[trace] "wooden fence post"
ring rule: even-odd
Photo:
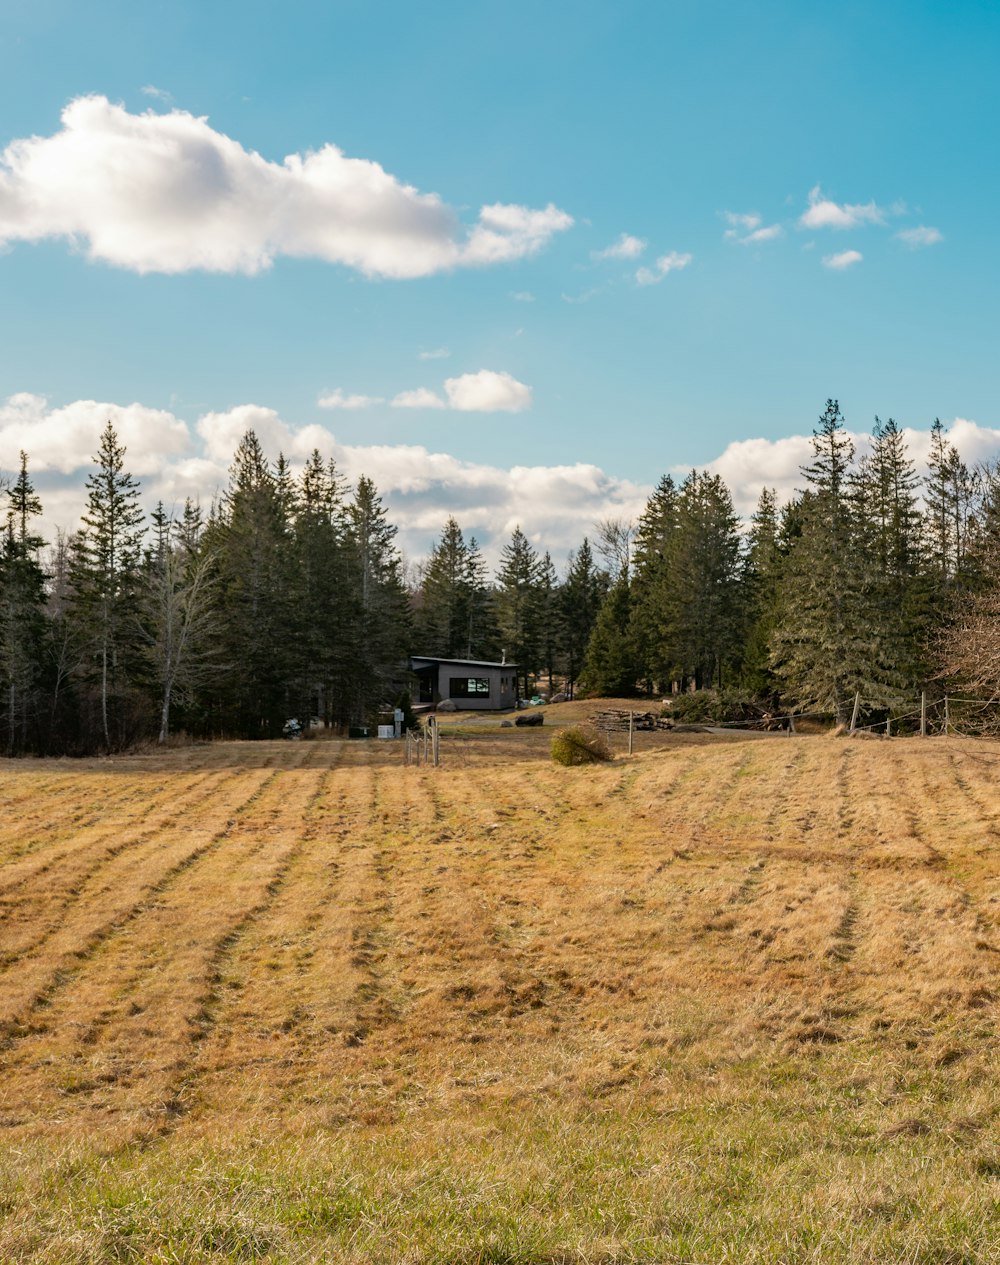
[[[849,733],[852,734],[855,732],[860,706],[860,692],[857,690],[855,697],[850,725]]]
[[[926,695],[926,692],[922,690],[921,697],[921,710],[920,731],[921,737],[927,737]]]
[[[629,710],[629,717],[628,742],[628,754],[633,755],[633,730],[634,726],[633,721],[633,711]]]
[[[891,738],[891,718],[887,716],[886,725],[886,736]]]
[[[439,741],[440,737],[439,723],[435,719],[432,742],[433,763],[434,767],[438,767],[440,760],[440,745]]]
[[[947,736],[949,731],[949,726],[950,722],[949,717],[949,703],[948,696],[945,694],[944,701],[944,735]]]

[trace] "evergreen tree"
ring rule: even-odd
[[[666,474],[659,481],[638,522],[633,550],[634,568],[631,587],[632,607],[631,635],[640,672],[648,690],[663,688],[677,671],[676,633],[667,616],[672,571],[674,567],[678,521],[678,490],[672,477]]]
[[[138,677],[141,667],[140,631],[135,608],[140,569],[143,515],[139,503],[138,484],[124,468],[124,452],[110,419],[104,428],[95,462],[98,468],[87,478],[87,506],[82,518],[83,527],[74,538],[71,562],[74,619],[85,653],[84,672],[98,687],[100,727],[105,750],[111,750],[134,737],[134,719],[126,708],[128,686]]]
[[[578,551],[570,554],[564,581],[558,593],[559,644],[562,664],[566,675],[568,692],[571,699],[585,661],[588,646],[607,588],[607,576],[596,567],[588,539],[585,537]]]
[[[3,690],[3,720],[6,737],[5,747],[8,755],[22,753],[41,741],[38,725],[42,702],[41,693],[47,635],[45,612],[45,576],[38,561],[38,553],[44,542],[32,531],[31,520],[42,512],[41,503],[29,478],[26,453],[21,452],[19,476],[12,488],[7,489],[8,513],[0,558],[0,684]]]
[[[424,654],[446,658],[473,657],[473,597],[476,578],[473,573],[472,553],[455,518],[449,516],[439,541],[435,545],[425,565],[417,598],[415,617],[415,639]]]
[[[529,693],[529,678],[538,668],[541,658],[540,562],[538,556],[519,526],[514,529],[509,543],[503,547],[497,576],[496,607],[499,630],[507,661],[518,665],[525,695]]]
[[[627,570],[622,570],[601,606],[588,646],[580,683],[588,692],[604,696],[628,696],[635,692],[639,671],[630,630],[632,611],[629,574]]]
[[[814,461],[802,470],[810,486],[797,507],[802,530],[789,551],[780,584],[778,620],[771,640],[772,667],[781,682],[786,700],[800,708],[832,711],[838,723],[846,723],[855,691],[868,707],[887,707],[899,701],[901,684],[895,665],[895,648],[886,639],[884,625],[871,599],[870,562],[859,547],[857,508],[849,477],[855,449],[845,430],[837,402],[830,399],[813,436]]]
[[[207,692],[206,701],[217,726],[247,738],[279,735],[289,713],[294,640],[291,607],[294,562],[286,502],[254,432],[249,429],[240,442],[231,467],[229,487],[205,531],[205,546],[213,558],[213,590],[221,669],[214,689]]]
[[[684,482],[677,503],[677,520],[667,585],[662,606],[664,623],[671,631],[678,673],[683,681],[692,680],[698,688],[723,683],[724,671],[734,663],[739,637],[738,575],[740,556],[738,525],[729,491],[720,477],[693,471]]]
[[[779,519],[775,490],[764,487],[750,523],[742,574],[742,599],[745,633],[742,668],[742,680],[746,688],[757,697],[768,698],[777,693],[777,685],[770,665],[769,644],[775,623],[782,556]]]
[[[976,492],[976,480],[946,436],[940,419],[936,418],[931,429],[931,445],[924,494],[926,509],[926,528],[930,566],[940,593],[961,580],[968,552],[972,513]]]
[[[389,523],[387,513],[373,482],[362,475],[347,510],[347,538],[351,556],[353,581],[358,595],[358,616],[352,648],[355,662],[352,686],[353,720],[364,721],[373,709],[398,694],[397,683],[402,676],[411,636],[409,605],[402,577],[402,561],[395,545],[396,528]]]

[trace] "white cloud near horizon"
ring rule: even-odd
[[[724,232],[724,239],[746,245],[776,240],[784,235],[784,230],[781,224],[776,223],[768,226],[763,226],[762,217],[759,213],[737,213],[725,210],[722,214],[729,226]]]
[[[824,267],[834,270],[843,271],[864,260],[862,253],[854,249],[850,249],[823,258],[822,262]]]
[[[646,240],[623,232],[614,243],[602,250],[591,252],[591,259],[597,262],[611,260],[629,260],[637,258],[643,253],[648,244]]]
[[[637,270],[634,278],[639,286],[647,286],[660,283],[669,272],[686,268],[692,261],[693,257],[691,253],[672,251],[662,256],[658,257],[653,268],[643,267]]]
[[[87,257],[141,273],[178,273],[193,270],[253,274],[269,267],[277,257],[315,258],[355,269],[366,276],[399,279],[420,277],[455,268],[500,263],[532,255],[573,224],[573,217],[551,204],[542,209],[499,203],[482,206],[476,223],[465,226],[436,193],[422,193],[388,173],[375,161],[348,157],[333,144],[272,163],[183,109],[134,114],[100,95],[77,97],[64,108],[58,133],[12,140],[0,156],[0,245],[60,237],[85,250]]]
[[[809,192],[809,208],[800,216],[799,223],[800,227],[812,229],[829,228],[837,230],[856,228],[865,224],[884,224],[888,212],[871,201],[866,204],[838,204],[823,196],[820,186],[816,185]]]
[[[73,529],[84,506],[86,481],[105,421],[112,419],[126,448],[126,468],[140,479],[144,504],[179,508],[188,495],[207,506],[226,488],[233,455],[247,429],[254,429],[272,460],[282,451],[297,470],[314,449],[333,459],[351,482],[364,473],[376,482],[409,555],[422,557],[437,538],[449,513],[455,515],[467,535],[477,535],[492,562],[518,523],[537,547],[550,549],[558,562],[588,534],[593,540],[595,523],[607,517],[637,518],[653,486],[618,477],[590,463],[505,468],[468,460],[413,444],[349,445],[340,443],[326,425],[293,425],[272,408],[249,403],[201,415],[193,426],[166,410],[81,400],[52,408],[42,396],[20,393],[0,403],[0,469],[9,474],[16,470],[19,449],[25,450],[45,508],[45,532],[51,540],[55,526]],[[811,437],[804,433],[775,439],[751,438],[730,443],[720,455],[700,467],[720,475],[732,491],[737,512],[749,517],[763,487],[774,487],[782,504],[805,485],[800,468],[812,458]],[[955,417],[946,435],[970,465],[1000,456],[1000,429]],[[903,428],[910,455],[922,473],[930,451],[930,429]],[[859,456],[870,450],[870,434],[851,433]],[[672,470],[681,479],[690,466]]]

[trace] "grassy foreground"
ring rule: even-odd
[[[454,728],[442,739],[442,768],[403,768],[399,746],[369,743],[230,744],[106,762],[4,763],[0,784],[0,1262],[368,1262],[908,1262],[940,1265],[1000,1261],[1000,1153],[997,1028],[1000,987],[1000,748],[972,741],[640,735],[635,756],[598,769],[553,767],[544,732]]]

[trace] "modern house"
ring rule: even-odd
[[[517,686],[517,665],[503,662],[443,659],[434,657],[414,656],[410,660],[410,669],[419,680],[418,703],[436,705],[444,700],[451,700],[461,709],[500,710],[514,708]]]

